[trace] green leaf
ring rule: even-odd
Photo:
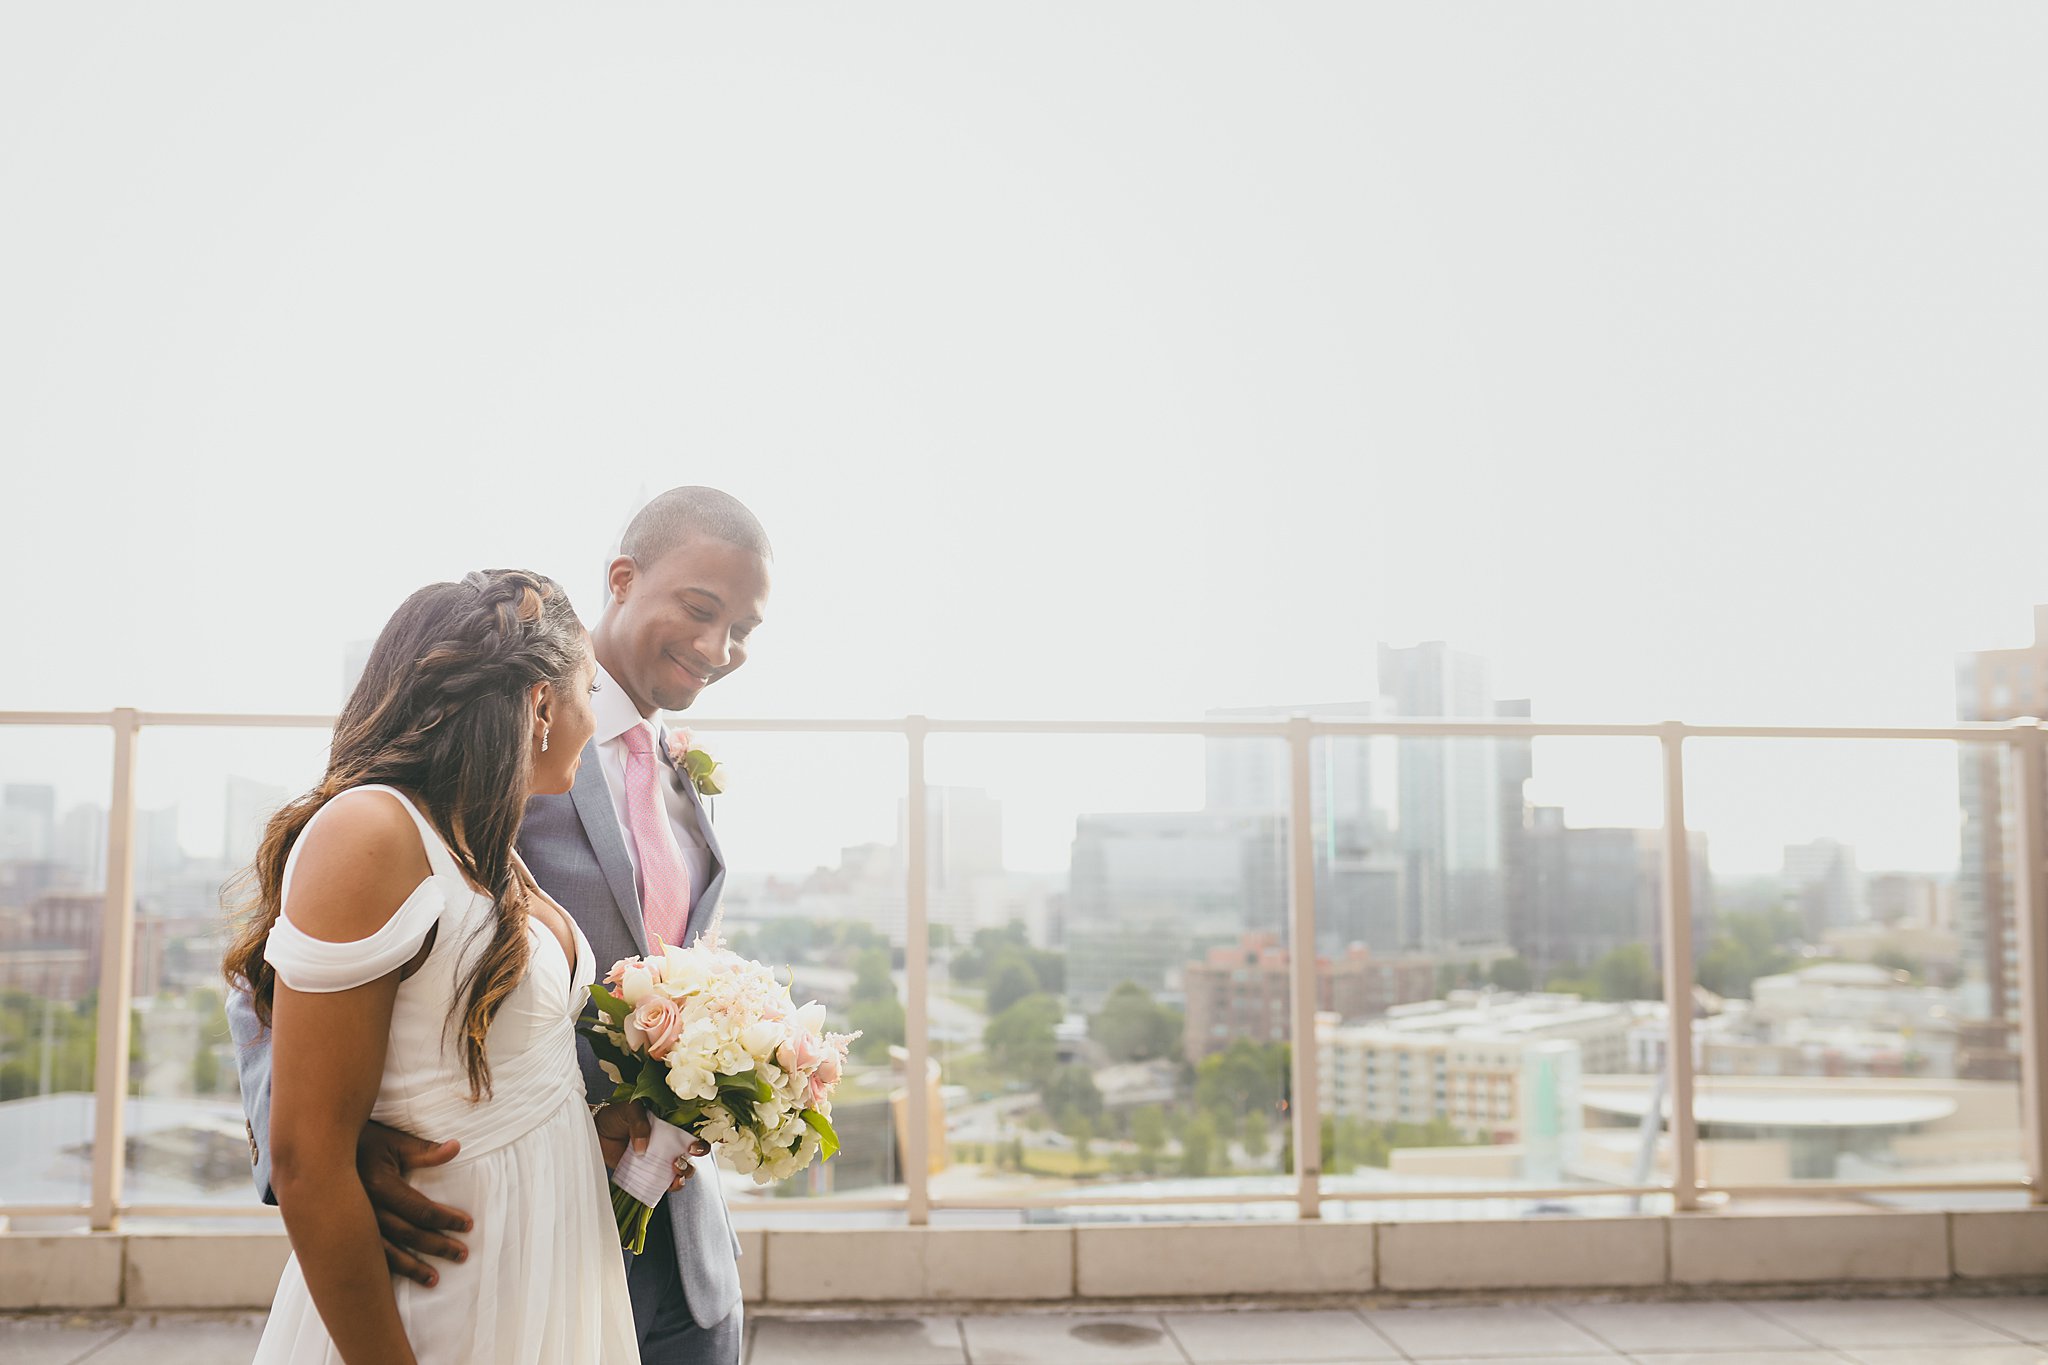
[[[819,1134],[821,1159],[828,1161],[841,1150],[841,1144],[835,1129],[828,1118],[815,1108],[806,1108],[799,1113],[802,1120]]]
[[[720,1076],[718,1083],[718,1089],[743,1095],[755,1101],[770,1101],[773,1097],[772,1087],[757,1072],[749,1071],[730,1076]]]
[[[666,1083],[666,1071],[658,1066],[649,1065],[642,1067],[632,1086],[632,1097],[647,1102],[649,1109],[655,1113],[665,1115],[673,1111],[681,1102]]]
[[[579,1029],[590,1045],[593,1052],[600,1061],[608,1062],[619,1069],[622,1075],[630,1072],[645,1065],[642,1059],[631,1054],[617,1043],[610,1035],[593,1026]]]
[[[593,1001],[599,1010],[616,1020],[622,1020],[630,1013],[630,1009],[622,999],[614,995],[601,984],[593,983],[589,988]]]

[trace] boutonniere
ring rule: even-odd
[[[667,731],[665,742],[669,762],[679,775],[687,778],[700,795],[708,797],[722,794],[729,789],[729,770],[702,749],[694,746],[691,733],[686,728]]]

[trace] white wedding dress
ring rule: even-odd
[[[437,925],[435,944],[420,967],[398,987],[385,1066],[372,1116],[375,1121],[433,1141],[459,1139],[460,1153],[446,1165],[415,1171],[408,1179],[429,1198],[472,1215],[465,1262],[433,1261],[440,1281],[432,1290],[393,1276],[399,1314],[420,1364],[588,1365],[639,1360],[627,1285],[604,1166],[578,1067],[572,1026],[595,972],[590,946],[575,928],[576,961],[567,962],[554,932],[529,919],[531,949],[527,974],[498,1010],[487,1038],[493,1093],[473,1102],[452,1020],[465,964],[489,940],[490,898],[472,889],[432,826],[403,795],[380,786],[405,805],[421,832],[432,871],[388,922],[364,941],[339,944],[312,939],[280,916],[267,941],[266,959],[295,991],[337,991],[374,980],[409,961]],[[340,1361],[294,1256],[286,1268],[255,1358],[258,1365],[322,1365]]]

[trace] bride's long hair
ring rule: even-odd
[[[568,686],[588,651],[584,629],[560,586],[543,576],[519,570],[493,570],[422,588],[409,596],[386,624],[335,727],[325,776],[313,790],[284,805],[270,820],[253,864],[236,879],[243,892],[235,935],[223,965],[230,982],[246,982],[260,1020],[269,1024],[276,976],[263,957],[267,935],[281,912],[283,873],[292,849],[307,823],[335,796],[358,785],[385,784],[414,796],[472,883],[494,898],[489,942],[471,960],[458,989],[461,1047],[473,1098],[489,1094],[491,1083],[484,1042],[496,1012],[527,966],[526,900],[511,860],[532,773],[530,690],[539,682]]]

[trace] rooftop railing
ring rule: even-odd
[[[864,735],[901,738],[907,810],[904,832],[904,1075],[926,1077],[932,1061],[930,817],[926,751],[934,736],[1153,737],[1277,740],[1287,752],[1284,853],[1289,985],[1291,1175],[1278,1188],[1094,1193],[1084,1189],[978,1197],[935,1196],[931,1188],[932,1094],[926,1084],[903,1085],[902,1198],[834,1199],[835,1210],[900,1210],[911,1226],[927,1224],[935,1210],[1285,1204],[1298,1219],[1320,1218],[1326,1202],[1665,1195],[1677,1211],[1695,1209],[1707,1195],[1862,1195],[1927,1190],[2024,1192],[2031,1203],[2048,1202],[2048,1114],[2044,1114],[2041,1069],[2048,1038],[2048,947],[2041,922],[2048,907],[2048,728],[2034,721],[1914,727],[1566,723],[1514,720],[1327,719],[1300,715],[1267,719],[1154,720],[876,719],[693,719],[691,728],[704,733]],[[1614,738],[1655,742],[1661,762],[1661,940],[1668,1179],[1595,1186],[1334,1190],[1326,1186],[1316,1032],[1318,919],[1312,745],[1344,737],[1463,740]],[[1704,1180],[1695,1107],[1693,872],[1686,820],[1688,742],[1704,739],[1937,742],[1989,747],[2004,755],[2012,833],[2021,1141],[2025,1178],[1924,1182],[1801,1181],[1787,1185]],[[124,708],[104,712],[0,711],[0,727],[104,728],[112,738],[98,982],[90,1195],[86,1203],[0,1205],[0,1217],[85,1217],[94,1229],[115,1229],[125,1214],[220,1216],[234,1208],[131,1203],[124,1199],[125,1133],[136,916],[136,789],[139,740],[145,731],[184,728],[329,728],[331,715],[150,712]]]

